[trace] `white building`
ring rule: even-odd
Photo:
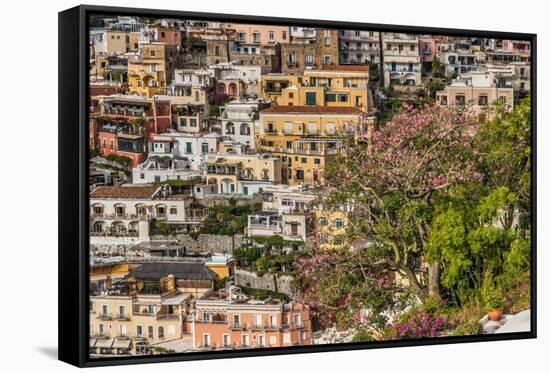
[[[90,244],[95,245],[112,245],[121,244],[132,245],[149,240],[150,228],[151,219],[160,219],[169,224],[186,224],[186,207],[192,203],[192,196],[172,196],[169,186],[99,186],[90,193]]]
[[[311,192],[304,191],[301,186],[290,186],[281,184],[267,187],[262,193],[264,199],[262,205],[262,211],[248,216],[247,236],[269,236],[280,235],[286,240],[296,240],[306,242],[307,238],[313,233],[313,226],[311,222],[313,205],[317,198],[315,194]]]
[[[384,73],[384,82],[386,87],[391,84],[396,85],[421,86],[421,64],[419,52],[419,43],[417,35],[397,33],[383,33]]]
[[[158,182],[164,181],[169,179],[188,180],[200,178],[202,168],[202,163],[206,155],[217,153],[220,139],[220,135],[213,133],[205,134],[181,133],[172,131],[166,133],[154,135],[153,139],[148,142],[148,157],[146,161],[133,168],[133,183],[138,184]]]
[[[208,70],[210,74],[210,76],[216,80],[217,91],[234,97],[255,96],[258,94],[260,88],[261,70],[261,66],[257,65],[243,65],[232,63],[220,63],[209,66]]]
[[[339,30],[339,64],[356,64],[379,63],[380,59],[380,52],[379,33],[372,31],[348,30]]]
[[[259,131],[261,127],[259,117],[259,113],[262,109],[270,106],[270,101],[266,101],[261,99],[241,99],[230,102],[220,109],[220,116],[222,128],[222,134],[229,137],[230,139],[240,143],[251,149],[255,149],[255,143],[254,138],[255,128]]]

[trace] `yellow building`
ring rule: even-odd
[[[357,108],[366,113],[370,108],[368,93],[369,70],[368,66],[358,65],[326,65],[319,69],[305,70],[303,77],[290,75],[262,75],[262,94],[283,106],[305,106],[350,107]]]
[[[282,99],[281,99],[283,91],[287,88],[302,85],[302,77],[297,75],[275,74],[267,74],[261,76],[261,91],[259,92],[259,96],[277,103],[282,105]]]
[[[231,256],[219,255],[216,255],[209,257],[205,264],[210,269],[215,272],[220,279],[227,278],[234,275],[235,262]]]
[[[155,347],[164,347],[164,343],[168,342],[181,341],[187,331],[184,321],[190,311],[192,295],[177,292],[174,276],[163,277],[157,282],[149,281],[145,282],[136,280],[131,278],[106,291],[94,292],[90,295],[90,341],[89,347],[91,355],[116,355],[147,354],[154,353]]]
[[[344,130],[358,131],[362,127],[363,113],[357,108],[352,107],[308,106],[274,106],[260,112],[260,128],[255,129],[255,135],[256,147],[265,152],[270,152],[282,160],[282,181],[291,185],[300,184],[312,184],[323,185],[325,181],[324,173],[328,165],[339,155],[341,142],[340,137]]]
[[[252,195],[257,188],[262,188],[262,185],[276,184],[281,183],[281,160],[275,157],[267,157],[263,155],[255,154],[239,154],[222,153],[215,155],[209,155],[205,162],[205,168],[204,175],[208,185],[216,186],[217,194],[237,194]]]
[[[151,43],[142,45],[140,54],[128,58],[128,84],[130,94],[136,94],[151,97],[156,94],[160,94],[173,79],[173,72],[178,60],[178,51],[176,46],[162,43]]]
[[[95,56],[100,55],[107,55],[120,54],[128,52],[129,48],[129,33],[124,31],[116,30],[106,30],[101,33],[95,36],[93,42],[93,49],[95,53]]]
[[[331,250],[343,247],[346,243],[346,233],[349,222],[348,212],[338,210],[324,210],[323,209],[315,211],[315,220],[316,234],[318,238],[320,247],[325,250]]]

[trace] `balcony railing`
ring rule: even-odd
[[[177,320],[181,317],[179,316],[181,315],[177,314],[160,313],[156,315],[157,320]]]
[[[127,314],[117,314],[115,317],[116,320],[121,321],[129,321],[131,319],[129,315]]]
[[[97,317],[97,319],[102,320],[112,320],[113,318],[114,317],[110,314],[106,313],[99,313]]]
[[[234,330],[242,330],[246,329],[246,325],[245,324],[237,323],[232,323],[234,324],[230,324],[229,329]]]

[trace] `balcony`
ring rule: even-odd
[[[231,324],[230,323],[229,329],[234,331],[237,330],[245,330],[246,328],[245,324],[235,323]]]
[[[248,328],[252,331],[262,331],[264,330],[264,326],[261,324],[254,324]]]
[[[131,319],[129,315],[127,314],[117,314],[115,317],[116,320],[121,321],[130,321]]]
[[[278,133],[276,129],[274,128],[265,128],[264,131],[266,134],[276,134]]]
[[[263,328],[267,331],[277,331],[281,329],[281,327],[275,324],[268,324]]]
[[[180,316],[179,314],[160,313],[156,315],[157,320],[179,320]]]
[[[110,334],[107,332],[104,332],[100,333],[92,333],[90,336],[91,338],[106,339],[110,337]]]
[[[104,313],[100,313],[99,315],[98,313],[97,319],[102,320],[113,320],[113,316],[110,314]]]

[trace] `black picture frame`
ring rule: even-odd
[[[59,12],[59,56],[59,83],[58,109],[59,113],[59,244],[58,248],[59,280],[58,318],[59,326],[59,360],[80,367],[152,363],[257,356],[415,346],[537,338],[537,311],[536,198],[536,182],[537,56],[537,34],[411,26],[406,26],[318,20],[191,12],[167,10],[82,5]],[[278,25],[289,24],[317,27],[442,35],[488,37],[514,40],[518,39],[530,41],[532,50],[531,69],[532,130],[531,209],[531,252],[531,332],[480,335],[468,337],[443,337],[424,339],[324,345],[269,348],[201,353],[196,352],[165,355],[88,359],[88,346],[89,305],[88,296],[89,253],[88,156],[88,129],[86,125],[88,116],[88,18],[91,14],[165,17]]]

